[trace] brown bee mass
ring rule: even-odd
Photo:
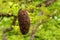
[[[30,19],[26,10],[24,10],[20,9],[18,12],[18,22],[20,30],[23,35],[27,34],[29,31],[30,23]]]

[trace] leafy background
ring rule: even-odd
[[[59,16],[60,12],[60,0],[58,0],[54,3],[47,7],[41,6],[43,7],[35,7],[35,6],[43,1],[44,0],[33,0],[32,2],[28,3],[27,4],[25,0],[18,1],[20,0],[0,0],[0,12],[4,14],[12,14],[16,16],[17,16],[18,12],[18,10],[22,8],[22,9],[30,11],[28,13],[31,21],[31,25],[30,30],[28,34],[23,36],[20,31],[19,28],[18,24],[18,20],[17,19],[16,24],[17,25],[13,26],[13,30],[6,33],[6,35],[8,39],[9,40],[28,40],[30,36],[29,35],[31,32],[35,24],[36,23],[40,21],[41,19],[46,20],[48,21],[40,25],[36,32],[34,38],[35,36],[34,40],[60,40],[60,14]],[[13,19],[13,17],[9,17],[8,19],[8,17],[4,17],[3,20],[0,21],[0,40],[2,40],[2,35],[3,29],[10,27],[11,23]],[[54,15],[52,14],[56,14],[56,16],[48,18],[47,17],[46,15]],[[40,11],[44,12],[43,13],[43,15],[40,14]],[[1,16],[0,19],[2,18]],[[29,0],[29,1],[30,1],[31,0]]]

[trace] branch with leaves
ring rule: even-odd
[[[9,28],[4,29],[3,32],[2,36],[2,40],[8,40],[6,37],[6,32],[8,32],[12,30],[13,30],[12,24],[14,26],[15,26],[17,18],[17,16],[14,16],[13,20]]]
[[[1,16],[0,21],[3,20],[4,17],[18,17],[12,14],[0,13],[0,18]]]
[[[57,0],[44,0],[43,2],[37,5],[35,6],[37,7],[41,7],[44,3],[45,7],[46,7],[50,5],[56,1]]]
[[[46,22],[48,20],[40,20],[40,22],[36,23],[35,26],[34,26],[32,31],[30,35],[30,39],[28,40],[34,40],[34,35],[40,25]],[[45,3],[45,7],[46,7],[50,5],[57,0],[46,0],[40,4],[39,4],[35,7],[41,7],[43,3],[44,5]],[[48,18],[54,16],[55,14],[51,16],[49,15],[50,16],[47,15]],[[41,13],[43,13],[42,11]]]

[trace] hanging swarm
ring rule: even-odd
[[[20,9],[18,12],[18,22],[20,30],[23,35],[27,34],[29,31],[30,23],[30,19],[26,10],[24,10]]]

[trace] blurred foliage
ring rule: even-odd
[[[29,0],[28,1],[29,3],[26,2],[26,0],[0,0],[0,12],[6,14],[4,13],[16,15],[17,17],[18,11],[18,10],[22,8],[23,9],[28,10],[28,12],[31,22],[30,32],[26,35],[24,36],[22,35],[19,29],[18,22],[19,21],[16,21],[16,25],[12,27],[15,28],[11,31],[6,33],[8,38],[8,40],[28,40],[29,39],[29,35],[31,31],[33,28],[33,27],[35,24],[36,23],[43,19],[43,20],[47,20],[47,22],[43,24],[41,24],[35,34],[35,36],[34,40],[60,40],[60,14],[59,16],[60,12],[60,7],[59,9],[60,5],[60,0],[58,0],[54,3],[47,7],[44,7],[44,5],[41,7],[37,7],[35,6],[43,1],[44,0],[31,0],[33,1]],[[13,17],[8,17],[10,18],[4,17],[2,21],[0,21],[0,40],[2,40],[2,33],[3,29],[4,29],[10,26],[12,21]],[[48,19],[47,15],[52,15],[55,14],[57,15],[53,17],[51,17]],[[43,13],[44,14],[41,14],[41,10]],[[31,2],[30,3],[30,1],[31,1]],[[0,16],[0,18],[1,18],[1,17]]]

